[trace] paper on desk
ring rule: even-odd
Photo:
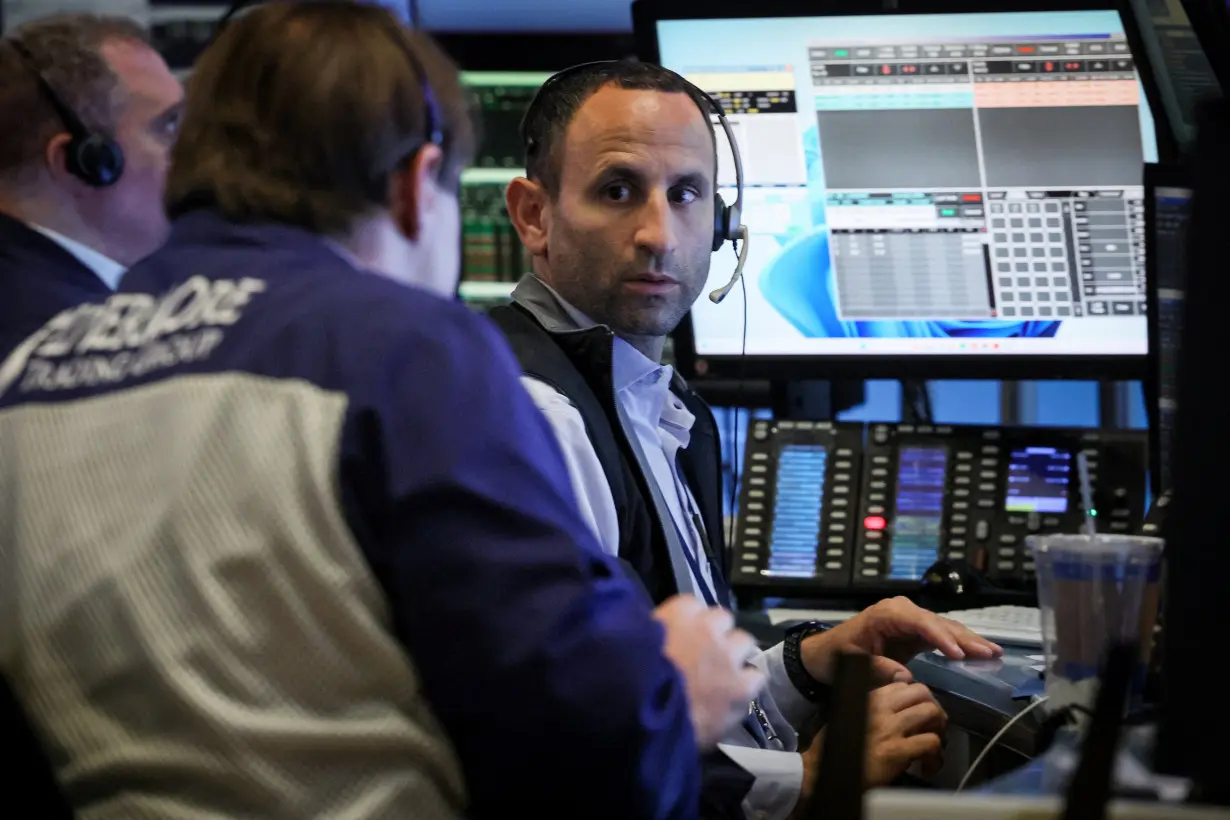
[[[1046,657],[1042,655],[1027,655],[1026,659],[1031,661],[1044,662]]]
[[[813,620],[830,623],[839,623],[854,617],[858,613],[853,611],[835,610],[769,609],[767,613],[771,624],[775,626],[788,622]]]

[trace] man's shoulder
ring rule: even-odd
[[[198,274],[160,288],[138,268],[121,293],[61,312],[16,346],[0,366],[0,406],[29,401],[52,401],[87,397],[175,376],[232,373],[306,381],[327,389],[349,393],[366,380],[380,379],[382,370],[397,366],[428,379],[456,361],[469,360],[477,372],[494,359],[489,352],[496,334],[463,305],[369,274],[356,272],[349,276],[320,276],[304,270],[300,276],[264,276],[259,266],[233,276]]]

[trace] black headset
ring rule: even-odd
[[[71,138],[66,150],[66,168],[74,176],[91,187],[104,188],[114,184],[120,179],[125,165],[124,155],[120,146],[113,138],[100,132],[89,129],[77,114],[64,100],[38,67],[31,53],[21,42],[11,38],[6,40],[36,80],[42,94],[55,110]]]
[[[417,80],[424,103],[425,117],[424,137],[410,137],[395,148],[382,169],[387,171],[410,159],[425,145],[432,144],[442,148],[444,143],[443,122],[439,106],[430,85],[426,71],[420,60],[398,35],[400,32],[388,31],[389,37],[404,54]],[[236,14],[246,8],[264,3],[271,0],[239,0],[233,2],[216,24],[210,42],[214,42]],[[400,28],[401,24],[390,14],[389,19]]]
[[[710,294],[710,299],[716,303],[720,302],[739,280],[746,260],[748,240],[747,230],[742,221],[744,186],[741,156],[732,128],[720,104],[709,94],[675,72],[659,66],[662,71],[674,76],[688,89],[707,121],[715,114],[731,148],[736,179],[736,199],[733,205],[727,205],[719,193],[715,193],[714,228],[711,250],[716,253],[726,241],[736,243],[739,254],[739,261],[730,282]],[[600,74],[603,69],[625,61],[607,60],[583,63],[563,70],[553,75],[544,82],[532,99],[521,122],[520,130],[528,161],[541,147],[527,134],[527,128],[537,108],[553,87],[565,79],[587,73]],[[711,110],[707,111],[701,101],[706,102]]]

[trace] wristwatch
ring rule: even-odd
[[[792,627],[787,630],[783,646],[783,655],[786,674],[793,685],[809,702],[820,703],[826,700],[831,691],[831,686],[816,679],[807,671],[801,656],[801,642],[808,637],[826,631],[829,626],[817,621],[807,621]]]

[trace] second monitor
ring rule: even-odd
[[[756,11],[689,11],[689,4],[645,3],[635,17],[646,56],[682,73],[718,98],[735,128],[747,175],[744,217],[752,236],[747,267],[747,368],[758,375],[884,377],[1139,377],[1147,349],[1142,166],[1157,155],[1154,125],[1118,10],[1095,1],[1086,10],[965,14],[893,14],[858,16],[758,16]],[[684,368],[716,374],[736,375],[745,343],[736,308],[700,301],[679,339]],[[731,185],[729,156],[720,155],[719,185]],[[711,288],[721,284],[729,268],[714,261]]]

